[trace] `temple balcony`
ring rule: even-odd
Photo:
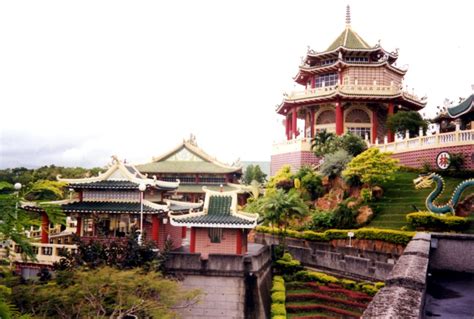
[[[338,85],[312,88],[301,91],[293,91],[289,93],[284,93],[284,98],[285,102],[295,102],[301,100],[329,97],[336,94],[345,95],[369,96],[384,97],[402,96],[406,98],[421,103],[425,103],[418,96],[403,90],[400,86],[394,85],[380,85],[376,84],[370,85],[352,84]]]
[[[286,140],[282,142],[272,144],[272,155],[291,153],[294,152],[311,151],[311,138],[302,138],[298,139]]]
[[[372,147],[376,147],[385,152],[400,153],[410,151],[445,147],[452,146],[466,146],[474,144],[474,129],[469,130],[460,130],[453,132],[443,133],[427,136],[422,136],[399,140],[391,143],[377,144],[371,145]]]
[[[53,265],[53,263],[58,262],[63,258],[61,255],[62,251],[75,252],[78,246],[75,245],[57,244],[53,244],[31,243],[34,253],[36,260],[27,259],[24,253],[22,252],[21,247],[12,242],[10,246],[9,257],[12,262],[27,263],[31,263],[45,265]]]

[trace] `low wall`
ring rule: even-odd
[[[166,270],[181,279],[183,287],[192,289],[197,288],[201,289],[204,294],[203,301],[179,312],[184,319],[204,318],[267,318],[270,305],[271,273],[271,256],[270,247],[264,245],[256,251],[245,256],[210,254],[207,260],[202,260],[199,253],[172,252],[166,262]]]
[[[432,233],[432,247],[430,259],[430,269],[437,270],[445,270],[474,273],[474,235],[460,234],[450,234]]]
[[[384,281],[390,273],[395,263],[403,251],[403,246],[386,243],[381,241],[365,240],[352,240],[350,248],[348,240],[334,240],[328,243],[324,242],[315,242],[302,239],[287,238],[286,242],[289,252],[305,266],[306,266],[337,273],[344,276],[354,277],[359,279],[376,280]],[[277,245],[279,242],[278,237],[270,234],[261,233],[257,233],[254,240],[258,243],[269,245]]]
[[[392,271],[385,281],[386,286],[378,292],[364,312],[362,318],[421,318],[424,304],[424,298],[426,290],[426,282],[429,260],[430,251],[431,235],[424,233],[418,233],[408,244],[403,254],[398,260]]]

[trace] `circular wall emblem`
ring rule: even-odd
[[[436,163],[439,168],[443,170],[447,169],[449,167],[450,163],[450,155],[449,153],[444,151],[439,153],[436,158]]]

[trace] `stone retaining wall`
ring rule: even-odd
[[[336,240],[329,242],[315,242],[302,239],[287,238],[286,242],[288,249],[292,256],[306,266],[337,273],[344,276],[354,277],[359,279],[376,280],[385,281],[403,250],[402,246],[367,240],[353,240],[350,247],[348,246],[349,242],[345,240]],[[257,233],[255,237],[255,241],[262,244],[271,245],[277,245],[279,241],[278,237],[270,234],[261,233]]]
[[[208,259],[201,259],[200,253],[172,252],[166,262],[167,271],[182,280],[182,287],[192,289],[198,288],[204,292],[203,300],[199,303],[180,311],[181,316],[186,319],[205,318],[217,318],[221,319],[230,318],[267,318],[270,305],[271,275],[271,254],[270,247],[266,246],[253,253],[244,256],[238,255],[231,255],[209,254]]]
[[[362,318],[421,318],[423,310],[430,251],[431,234],[418,233],[409,243],[388,277],[385,282],[386,286],[378,292],[364,312]]]
[[[474,235],[458,234],[448,234],[434,233],[432,236],[432,248],[430,260],[430,268],[436,270],[449,270],[453,271],[474,273]]]

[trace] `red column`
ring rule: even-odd
[[[311,124],[310,130],[311,138],[315,137],[314,136],[314,131],[315,127],[314,129],[315,123],[315,115],[314,110],[311,110],[310,115],[310,126]]]
[[[46,244],[50,243],[49,242],[49,220],[48,215],[44,212],[42,212],[41,215],[42,215],[41,230],[41,243]]]
[[[159,220],[157,215],[152,215],[152,240],[158,244],[159,238]]]
[[[387,119],[394,114],[394,106],[393,102],[390,102],[388,105],[388,112]],[[394,141],[394,133],[389,130],[387,132],[388,138],[387,138],[389,143]]]
[[[293,109],[292,118],[292,137],[295,138],[297,137],[297,131],[298,133],[297,126],[297,109],[295,108]]]
[[[237,234],[236,239],[236,254],[241,255],[242,253],[242,230],[240,229],[236,229]]]
[[[378,125],[377,116],[377,112],[374,110],[372,110],[372,136],[371,141],[372,139],[372,144],[374,144],[376,143],[377,135]]]
[[[191,232],[190,245],[190,253],[195,253],[196,249],[196,228],[191,228]]]
[[[187,229],[184,225],[184,227],[182,227],[182,234],[181,234],[183,239],[186,238]]]
[[[81,236],[82,222],[82,218],[83,217],[79,216],[75,219],[77,220],[76,233],[77,236]]]
[[[343,135],[344,131],[343,118],[343,111],[340,100],[339,102],[338,100],[336,103],[336,135],[341,136],[339,135]]]
[[[285,133],[288,141],[290,138],[290,122],[289,117],[290,116],[286,115],[285,120]]]

